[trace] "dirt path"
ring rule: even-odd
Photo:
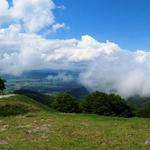
[[[14,94],[9,94],[7,95],[0,95],[0,99],[5,98],[11,97],[16,95]]]

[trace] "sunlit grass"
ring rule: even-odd
[[[40,110],[36,112],[32,112],[27,114],[18,116],[2,117],[0,119],[0,149],[21,150],[35,150],[39,149],[46,150],[46,149],[51,150],[97,150],[97,149],[112,150],[148,150],[150,146],[150,119],[136,118],[127,119],[123,118],[111,117],[106,117],[94,115],[80,114],[68,114],[48,111],[46,106],[46,112],[44,106],[29,99],[21,96],[15,97],[16,101],[21,101],[30,104],[35,107],[40,108]],[[0,100],[0,103],[6,103],[6,100]],[[12,101],[9,97],[8,102]]]

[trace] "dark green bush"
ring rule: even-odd
[[[79,112],[79,106],[78,102],[74,97],[69,94],[65,92],[66,93],[62,93],[57,96],[56,97],[52,105],[53,108],[61,112],[71,113],[73,112],[77,112],[75,113]]]
[[[138,116],[141,117],[145,117],[150,118],[150,103],[146,103],[148,104],[143,104],[145,105],[141,106],[141,108],[139,108],[138,112]]]
[[[102,93],[103,92],[95,92],[86,97],[82,105],[82,108],[83,112],[90,113],[92,113],[100,115],[112,116],[129,117],[133,116],[133,114],[131,108],[127,105],[126,101],[119,96],[118,95]]]
[[[6,81],[0,78],[0,91],[3,91],[5,88],[5,83]]]
[[[11,104],[7,103],[9,104],[4,104],[0,105],[0,116],[7,116],[20,115],[30,112],[36,110],[24,104],[18,103],[9,103]]]

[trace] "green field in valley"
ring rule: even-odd
[[[149,150],[150,146],[150,119],[138,118],[134,118],[126,119],[128,118],[109,117],[105,117],[96,115],[80,114],[73,114],[61,113],[51,110],[47,107],[27,97],[18,95],[13,97],[0,99],[0,106],[8,104],[23,104],[29,107],[30,112],[20,115],[3,117],[2,115],[0,118],[0,150],[35,150]]]

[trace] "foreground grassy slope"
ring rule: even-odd
[[[7,104],[24,104],[37,110],[42,110],[40,111],[45,110],[49,111],[51,109],[45,105],[44,105],[40,103],[39,103],[31,98],[30,98],[26,96],[21,95],[17,95],[15,96],[14,96],[7,98],[0,99],[0,106]]]
[[[24,103],[27,103],[32,106],[38,108],[39,111],[29,113],[24,115],[16,116],[4,117],[0,117],[0,149],[21,150],[84,150],[98,150],[96,149],[105,150],[121,150],[148,150],[150,146],[150,119],[134,118],[129,119],[113,117],[103,117],[95,115],[73,114],[68,114],[48,111],[47,112],[48,108],[26,97],[18,96],[12,97],[6,99],[0,100],[0,104],[4,103],[20,101]]]

